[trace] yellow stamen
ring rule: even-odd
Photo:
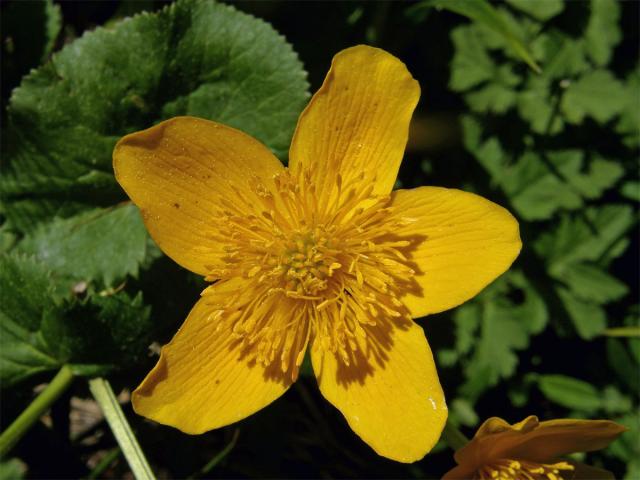
[[[500,479],[517,480],[558,480],[571,477],[563,476],[563,472],[573,472],[574,466],[566,462],[560,462],[553,464],[546,464],[523,460],[500,459],[482,467],[476,473],[473,479],[480,480]]]
[[[328,199],[320,193],[309,171],[286,171],[273,178],[271,187],[254,178],[248,183],[256,199],[240,195],[236,199],[220,198],[215,216],[217,232],[211,236],[229,245],[220,256],[223,267],[211,268],[207,279],[224,281],[239,276],[249,280],[244,291],[226,305],[216,305],[212,321],[229,322],[235,337],[241,342],[247,359],[268,366],[278,360],[280,370],[296,376],[309,342],[333,352],[346,364],[352,362],[357,351],[367,355],[379,355],[384,347],[378,344],[380,337],[370,330],[401,321],[410,321],[409,313],[399,299],[414,274],[410,261],[413,241],[396,234],[404,220],[392,217],[389,196],[373,196],[371,185],[358,185],[358,175],[340,179],[340,189]]]

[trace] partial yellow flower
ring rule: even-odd
[[[501,418],[493,417],[484,422],[468,444],[456,451],[455,460],[459,465],[444,475],[443,480],[475,479],[480,480],[498,479],[529,480],[608,479],[613,477],[608,471],[561,459],[570,453],[595,451],[604,448],[626,430],[623,426],[607,420],[584,420],[562,419],[539,422],[537,416],[530,416],[512,426]]]
[[[172,341],[163,348],[159,362],[133,394],[133,405],[137,413],[194,435],[235,422],[270,404],[294,382],[308,346],[321,393],[342,412],[352,429],[379,454],[406,463],[422,458],[438,440],[448,412],[424,330],[411,319],[452,308],[474,296],[510,266],[521,248],[517,222],[506,210],[474,194],[431,186],[392,192],[407,139],[411,115],[419,99],[420,88],[401,61],[386,52],[367,46],[357,46],[337,53],[323,85],[301,116],[291,145],[289,169],[284,167],[264,145],[238,130],[203,119],[179,117],[122,138],[113,152],[116,178],[142,212],[148,231],[163,251],[181,265],[215,283],[207,288]]]

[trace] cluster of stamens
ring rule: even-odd
[[[407,219],[395,217],[389,197],[372,195],[371,187],[362,187],[362,177],[343,183],[339,175],[337,192],[330,196],[317,194],[311,171],[300,171],[295,174],[288,170],[274,178],[268,186],[256,179],[251,182],[252,198],[238,191],[238,198],[230,199],[220,198],[213,240],[226,246],[216,265],[210,268],[209,280],[245,279],[245,290],[226,305],[216,305],[219,320],[233,322],[232,329],[250,358],[268,367],[278,357],[283,371],[295,376],[304,356],[300,355],[312,336],[314,347],[337,353],[347,366],[354,361],[358,352],[367,356],[381,354],[380,336],[370,335],[370,329],[375,327],[384,332],[390,324],[409,320],[408,313],[400,299],[404,285],[410,282],[414,273],[407,256],[413,241],[398,237],[396,231],[407,224]]]
[[[518,461],[506,459],[502,459],[482,467],[475,478],[481,480],[563,480],[563,472],[570,472],[574,470],[574,466],[566,462],[560,462],[553,464],[545,464],[523,460]]]

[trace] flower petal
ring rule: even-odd
[[[411,190],[400,190],[392,193],[392,205],[396,210],[395,215],[403,217],[409,224],[397,231],[398,235],[416,238],[414,250],[411,254],[411,261],[415,262],[417,288],[402,298],[414,318],[450,309],[472,298],[509,267],[520,252],[521,246],[517,221],[507,210],[477,195],[453,189],[433,187],[421,187]]]
[[[373,194],[388,194],[393,187],[406,145],[411,116],[420,96],[420,89],[402,61],[382,50],[364,45],[360,45],[339,52],[333,59],[332,64],[323,84],[300,117],[290,150],[290,165],[293,171],[299,168],[309,169],[316,186],[326,197],[337,191],[337,175],[341,174],[341,185],[350,185],[354,181],[363,186],[373,184]],[[359,174],[364,174],[366,178],[356,181]]]
[[[559,419],[541,422],[537,428],[526,435],[521,437],[520,441],[512,445],[509,450],[509,455],[515,458],[523,458],[538,461],[544,461],[577,452],[589,452],[605,448],[627,429],[623,426],[608,420],[593,420]]]
[[[217,283],[208,289],[207,294],[197,302],[180,329],[169,344],[162,348],[160,360],[132,395],[133,408],[137,413],[163,424],[175,427],[186,433],[197,434],[236,422],[265,407],[285,392],[291,384],[291,375],[282,375],[279,365],[267,369],[244,358],[241,344],[233,334],[229,323],[212,320],[216,294],[224,298],[234,294],[244,286],[242,281]]]
[[[206,266],[219,266],[218,258],[224,246],[224,239],[215,239],[215,212],[220,198],[233,199],[241,196],[251,199],[253,195],[248,182],[256,177],[268,182],[274,174],[283,170],[283,166],[266,147],[251,137],[235,129],[207,120],[191,117],[177,117],[159,124],[149,129],[125,136],[116,145],[113,156],[116,178],[136,205],[141,209],[147,229],[160,248],[180,265],[194,272],[204,275],[211,269]]]
[[[607,420],[582,420],[564,419],[541,422],[533,415],[512,426],[496,416],[485,421],[471,441],[455,453],[455,460],[460,465],[443,477],[447,479],[461,478],[484,465],[503,458],[519,460],[526,460],[543,463],[552,463],[560,457],[576,452],[587,452],[604,448],[627,429],[622,426]]]
[[[443,392],[440,385],[431,351],[421,327],[410,321],[406,327],[395,327],[389,332],[379,334],[389,338],[381,358],[370,355],[368,359],[361,353],[348,367],[332,353],[325,350],[315,344],[311,351],[311,358],[321,392],[326,399],[342,412],[353,431],[357,434],[380,455],[402,462],[412,462],[420,459],[437,443],[447,418],[447,409]]]

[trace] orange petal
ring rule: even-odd
[[[311,358],[320,389],[325,398],[342,412],[351,428],[380,455],[402,462],[412,462],[420,459],[437,443],[447,418],[447,409],[431,352],[422,328],[412,322],[403,327],[396,326],[384,331],[371,332],[377,339],[381,351],[372,354],[375,349],[366,350],[362,348],[348,366],[333,353],[324,350],[316,343],[311,351]]]
[[[392,193],[392,205],[395,209],[395,215],[404,218],[409,224],[397,231],[398,235],[416,238],[416,246],[409,259],[415,263],[416,278],[419,287],[402,298],[414,318],[450,309],[472,298],[508,268],[520,252],[521,246],[517,221],[507,210],[477,195],[453,189],[433,187],[422,187],[410,190],[400,190]]]
[[[510,458],[524,458],[536,461],[545,461],[549,459],[553,459],[576,452],[589,452],[605,448],[621,434],[626,431],[625,427],[609,420],[593,420],[560,419],[541,422],[537,428],[526,435],[516,444],[511,446],[509,452]]]
[[[141,209],[147,229],[160,248],[180,265],[194,272],[205,275],[214,267],[221,266],[219,258],[223,252],[224,238],[216,238],[216,212],[220,205],[220,197],[231,200],[241,198],[251,205],[254,194],[248,183],[257,177],[268,183],[273,175],[283,170],[281,163],[266,147],[251,137],[235,129],[207,120],[191,117],[176,117],[148,129],[125,136],[116,145],[113,155],[116,178],[136,205]]]
[[[498,418],[488,419],[479,429],[474,439],[455,453],[455,460],[460,465],[444,478],[459,478],[467,472],[476,470],[481,466],[499,459],[527,460],[542,463],[553,463],[560,457],[576,452],[586,452],[604,448],[627,429],[622,426],[607,420],[578,420],[566,419],[538,422],[537,417],[531,416],[513,426]]]
[[[291,376],[282,374],[278,364],[266,369],[260,365],[246,359],[241,344],[232,332],[232,324],[220,321],[213,315],[217,308],[216,302],[226,303],[229,297],[243,291],[244,285],[240,280],[215,284],[207,290],[207,294],[198,301],[182,326],[170,343],[162,348],[160,360],[132,395],[133,408],[137,413],[160,423],[175,427],[186,433],[197,434],[236,422],[265,407],[285,392],[291,384]]]
[[[333,59],[331,67],[323,84],[300,117],[290,150],[290,165],[293,171],[300,168],[309,169],[315,184],[326,198],[337,192],[338,173],[343,185],[352,185],[354,181],[359,186],[373,185],[373,194],[388,194],[393,187],[406,145],[411,116],[420,96],[420,88],[403,63],[395,57],[380,49],[360,45],[339,52]],[[364,179],[356,180],[360,174],[364,175]]]

